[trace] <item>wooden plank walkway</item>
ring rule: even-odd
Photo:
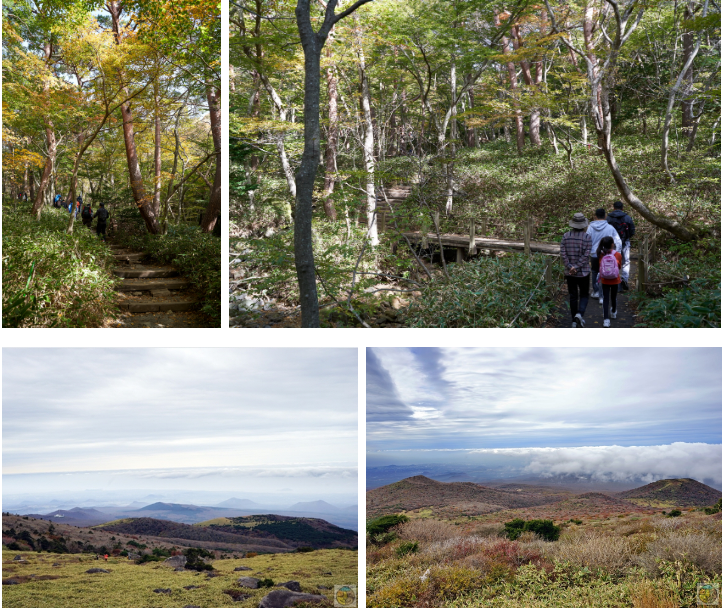
[[[506,240],[495,238],[474,237],[476,251],[484,250],[497,251],[518,251],[523,252],[525,248],[525,241]],[[469,253],[470,236],[455,234],[441,234],[440,239],[444,247],[458,249],[458,260]],[[560,256],[560,244],[530,241],[530,251],[541,253],[552,256]],[[407,232],[403,234],[412,243],[417,244],[421,242],[423,237],[421,232]],[[430,233],[426,235],[429,246],[434,248],[438,247],[438,237],[436,233]],[[631,251],[631,260],[638,259],[638,253]]]

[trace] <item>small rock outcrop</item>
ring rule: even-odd
[[[185,555],[180,555],[176,556],[172,556],[166,559],[163,563],[164,565],[179,568],[184,568],[186,564],[187,560]]]
[[[234,568],[234,571],[248,571],[253,570],[251,567],[242,566]]]
[[[166,589],[162,588],[158,588],[153,590],[154,593],[165,594],[171,594],[172,592],[173,591],[169,588]]]
[[[279,587],[284,587],[293,592],[301,593],[302,591],[301,587],[298,581],[289,581],[287,582],[275,584]]]
[[[16,579],[12,578],[7,578],[9,579],[3,579],[2,581],[2,585],[19,585],[20,581]]]
[[[110,571],[105,569],[99,568],[92,568],[88,570],[85,572],[89,574],[98,573],[109,573]]]
[[[299,603],[306,602],[314,603],[319,602],[328,602],[327,598],[323,596],[304,593],[299,593],[284,589],[285,590],[273,590],[262,599],[258,608],[286,608],[291,607]]]
[[[188,586],[184,586],[182,587],[186,590],[198,589],[199,586],[193,585],[189,585]]]
[[[239,590],[235,590],[229,589],[222,592],[231,597],[234,602],[239,602],[248,599],[252,595],[244,593]]]
[[[242,587],[253,589],[258,589],[260,580],[252,577],[243,577],[238,580],[238,585]]]
[[[19,561],[23,559],[21,555],[17,555],[12,559],[15,561]]]

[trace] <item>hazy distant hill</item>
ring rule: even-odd
[[[722,496],[722,492],[688,477],[680,479],[666,479],[657,481],[641,487],[616,494],[619,498],[626,499],[637,505],[657,507],[702,507],[714,505]]]
[[[310,502],[300,502],[295,504],[288,508],[290,510],[304,512],[327,513],[335,513],[340,512],[340,509],[322,500]]]
[[[215,507],[229,508],[246,509],[250,509],[259,508],[263,506],[248,499],[240,499],[233,497],[215,505]]]
[[[100,524],[108,521],[111,516],[107,513],[103,513],[92,508],[84,508],[76,507],[69,510],[60,509],[46,514],[27,514],[31,517],[39,519],[77,526],[88,526]]]
[[[571,494],[541,487],[533,491],[522,489],[514,489],[506,490],[488,487],[468,482],[457,482],[445,483],[433,480],[424,476],[414,476],[367,492],[367,517],[373,517],[390,513],[428,508],[446,508],[449,512],[464,515],[475,515],[494,512],[512,508],[526,507],[554,502]]]

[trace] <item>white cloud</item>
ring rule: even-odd
[[[628,481],[643,480],[649,482],[661,479],[686,477],[701,481],[712,481],[721,485],[722,475],[722,444],[715,444],[675,442],[667,445],[637,446],[599,446],[556,448],[475,449],[470,454],[488,454],[521,458],[529,461],[522,471],[543,477],[566,476],[581,476],[600,481]]]

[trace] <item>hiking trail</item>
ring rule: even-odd
[[[196,328],[212,326],[206,316],[199,311],[201,305],[198,297],[190,284],[173,265],[157,263],[147,254],[109,243],[117,264],[112,273],[123,280],[116,285],[120,314],[109,326],[131,328]]]

